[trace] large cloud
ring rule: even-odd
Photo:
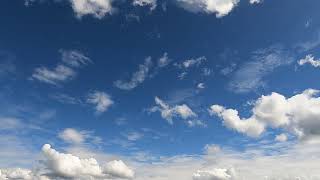
[[[219,116],[223,121],[224,125],[229,128],[253,137],[258,137],[265,131],[267,127],[276,128],[280,128],[289,132],[295,135],[299,138],[306,138],[320,135],[320,99],[317,95],[320,91],[312,89],[308,89],[300,94],[295,95],[289,98],[277,93],[273,93],[267,96],[263,96],[256,101],[252,111],[252,116],[248,118],[242,118],[238,115],[238,111],[233,109],[226,109],[225,107],[218,105],[213,105],[210,110],[211,114]]]

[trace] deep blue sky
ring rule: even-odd
[[[319,12],[320,2],[316,0],[267,0],[258,4],[251,4],[245,0],[241,1],[232,11],[225,16],[219,18],[213,13],[200,12],[196,13],[183,9],[173,2],[167,2],[165,12],[161,5],[164,1],[159,1],[156,10],[150,11],[148,7],[134,7],[128,2],[116,2],[118,10],[111,15],[107,15],[100,19],[88,14],[78,19],[68,1],[53,2],[53,1],[34,2],[26,6],[22,0],[1,0],[0,8],[0,117],[13,117],[19,119],[24,123],[41,127],[14,131],[13,135],[31,142],[25,148],[38,149],[45,143],[52,143],[58,148],[66,147],[66,143],[59,140],[57,134],[67,128],[91,132],[102,139],[103,143],[99,143],[97,148],[103,151],[124,155],[142,151],[158,156],[188,154],[201,154],[206,144],[217,144],[241,150],[248,143],[258,142],[262,139],[273,140],[275,135],[283,131],[271,129],[260,138],[251,138],[225,127],[220,119],[210,115],[208,110],[211,105],[218,104],[231,108],[238,109],[240,115],[248,118],[251,114],[251,101],[275,91],[288,97],[309,88],[320,89],[318,78],[320,70],[309,65],[299,66],[297,61],[312,53],[315,58],[319,58],[320,24]],[[92,61],[80,68],[72,68],[78,73],[73,79],[51,84],[32,78],[36,68],[43,67],[51,70],[62,63],[61,52],[79,51]],[[198,120],[205,124],[193,127],[188,126],[185,119],[178,116],[173,118],[173,124],[168,123],[159,112],[150,112],[152,107],[157,106],[154,100],[156,96],[171,106],[186,104],[198,116],[189,120]],[[115,87],[115,81],[119,80],[128,81],[150,55],[154,64],[143,82],[128,91]],[[87,102],[89,94],[98,91],[109,95],[114,103],[104,112],[96,114],[94,105]],[[179,66],[183,61],[205,57],[205,61],[186,70]],[[155,64],[166,52],[170,61],[166,67],[156,69]],[[244,90],[231,84],[246,81],[253,82],[256,77],[260,78],[258,83],[251,86],[244,84]],[[277,54],[275,62],[263,64],[263,59],[273,53]],[[57,96],[69,97],[77,101],[72,103],[61,100]],[[137,140],[131,140],[126,136],[133,133],[141,135]],[[0,128],[0,134],[7,134],[12,132]],[[178,75],[186,71],[187,75],[181,80]],[[210,75],[203,75],[204,68],[211,71]],[[315,45],[304,49],[300,47],[304,44]],[[204,83],[204,89],[197,88],[198,83]],[[261,61],[261,69],[255,69]],[[12,164],[0,164],[5,167]]]

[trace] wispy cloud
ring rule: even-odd
[[[96,112],[100,114],[108,110],[110,106],[114,104],[114,102],[111,98],[111,96],[104,92],[99,91],[95,91],[91,93],[90,92],[87,98],[87,102],[90,104],[96,105],[95,106]]]

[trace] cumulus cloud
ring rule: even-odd
[[[74,50],[67,51],[65,50],[60,50],[61,54],[61,63],[58,64],[55,68],[51,69],[43,66],[41,67],[35,68],[33,73],[31,77],[31,79],[40,81],[41,82],[50,84],[55,85],[59,85],[60,83],[68,81],[74,79],[77,74],[76,70],[75,69],[83,65],[85,65],[89,62],[91,62],[90,58],[87,57],[83,55],[80,51]]]
[[[78,18],[80,18],[86,15],[91,15],[95,17],[100,19],[107,15],[107,14],[111,14],[113,10],[112,4],[112,0],[70,0],[73,10]]]
[[[133,3],[131,3],[135,6],[143,6],[141,7],[146,6],[150,6],[150,10],[152,10],[156,9],[157,5],[157,0],[133,0]]]
[[[95,92],[90,93],[87,98],[87,102],[91,104],[95,105],[96,112],[98,113],[102,113],[108,110],[110,106],[114,104],[113,99],[112,101],[111,96],[104,92],[97,91],[93,91]]]
[[[66,64],[71,66],[74,67],[80,67],[92,62],[90,58],[86,56],[81,52],[77,50],[60,50],[60,52],[62,56],[62,62],[66,63]]]
[[[234,179],[234,170],[232,169],[213,169],[211,170],[199,170],[195,173],[193,175],[193,180],[227,180]]]
[[[306,138],[310,136],[316,136],[320,135],[319,127],[320,129],[320,99],[317,95],[320,91],[312,89],[308,89],[301,93],[288,98],[275,92],[267,96],[263,96],[256,101],[252,110],[252,116],[248,118],[241,118],[239,115],[237,110],[231,109],[226,109],[225,107],[218,105],[211,106],[210,111],[211,114],[219,116],[223,121],[223,123],[226,127],[253,137],[258,137],[265,131],[267,127],[284,129],[300,138]]]
[[[81,179],[89,178],[93,179],[106,178],[120,178],[129,179],[134,177],[134,172],[120,160],[118,161],[112,161],[103,166],[100,166],[96,159],[92,158],[84,159],[78,157],[70,154],[61,153],[52,148],[50,144],[46,144],[42,147],[42,151],[46,159],[45,162],[46,167],[55,175],[59,177]]]
[[[232,78],[228,86],[230,90],[239,93],[246,93],[255,90],[266,85],[264,77],[265,78],[268,74],[272,72],[277,68],[290,64],[294,61],[292,54],[280,46],[273,46],[271,47],[254,52],[252,56],[250,61],[243,64],[233,73]]]
[[[138,69],[139,70],[134,73],[129,81],[125,81],[119,80],[115,81],[114,84],[117,88],[124,90],[130,90],[136,88],[139,84],[143,83],[148,76],[148,74],[150,70],[151,69],[153,64],[151,60],[151,57],[147,57],[149,58],[146,58],[144,64],[140,64]]]
[[[216,17],[222,17],[229,14],[238,4],[239,2],[239,0],[175,0],[178,5],[187,10],[196,13],[200,12],[201,13],[216,14]]]
[[[169,105],[159,98],[157,97],[155,97],[155,101],[157,105],[156,107],[151,108],[151,112],[154,112],[159,111],[161,114],[162,118],[166,119],[170,124],[173,124],[173,120],[172,122],[173,117],[179,117],[183,119],[194,118],[192,117],[197,117],[197,114],[192,111],[186,104],[178,105],[173,106],[175,107],[170,107]]]
[[[307,64],[310,64],[314,67],[320,67],[320,60],[315,59],[315,57],[311,54],[308,55],[304,58],[299,60],[298,63],[300,66]]]

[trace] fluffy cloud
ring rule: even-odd
[[[54,85],[58,85],[63,82],[65,82],[71,80],[75,77],[77,73],[76,74],[75,68],[77,68],[88,63],[92,61],[87,57],[83,55],[80,51],[72,50],[68,51],[62,50],[60,50],[62,56],[61,59],[62,63],[59,63],[54,69],[50,69],[46,67],[41,67],[35,68],[35,69],[31,77],[31,79],[37,80],[41,82],[50,84]]]
[[[265,86],[265,76],[272,72],[277,68],[290,64],[294,61],[292,54],[280,46],[273,46],[268,48],[259,50],[254,52],[252,56],[250,61],[243,64],[233,73],[232,79],[228,85],[230,90],[239,93],[246,93],[259,88]]]
[[[113,10],[112,5],[112,0],[70,0],[70,2],[74,11],[75,12],[77,17],[80,18],[83,16],[88,15],[92,15],[97,18],[101,19],[102,18],[108,14],[111,14]]]
[[[104,178],[124,178],[128,179],[134,177],[134,172],[124,164],[121,160],[108,162],[105,166],[100,166],[98,162],[93,158],[86,159],[82,159],[78,157],[71,154],[67,154],[61,153],[52,148],[49,144],[45,144],[42,149],[44,155],[46,159],[45,164],[50,171],[55,175],[60,177],[81,179],[84,178],[97,178],[95,179]]]
[[[138,69],[139,70],[134,73],[133,74],[130,80],[127,82],[120,80],[115,81],[114,84],[114,85],[120,89],[125,90],[130,90],[135,88],[140,84],[145,81],[145,80],[147,77],[149,72],[152,67],[153,64],[151,60],[151,57],[147,57],[149,58],[146,58],[144,64],[140,64]]]
[[[187,10],[193,12],[197,13],[199,12],[210,13],[208,14],[215,13],[216,15],[216,17],[222,17],[228,14],[236,7],[239,2],[239,0],[175,0],[178,5]]]
[[[289,98],[277,93],[272,93],[271,95],[263,96],[256,101],[252,110],[252,116],[248,118],[240,118],[237,110],[231,109],[227,109],[219,105],[213,105],[210,109],[211,114],[217,115],[222,119],[225,126],[238,132],[243,133],[249,136],[256,137],[260,136],[265,131],[267,127],[283,129],[295,135],[299,138],[307,138],[310,136],[316,136],[320,135],[320,98],[316,96],[319,91],[311,89],[306,89],[303,93],[295,95]]]
[[[234,170],[232,169],[214,169],[212,170],[199,170],[195,173],[193,175],[193,180],[227,180],[234,179]]]
[[[320,60],[314,59],[316,58],[312,55],[310,54],[308,55],[304,58],[298,61],[298,64],[301,66],[306,64],[310,64],[314,67],[320,67]]]
[[[172,118],[175,117],[180,117],[184,119],[193,118],[193,117],[197,117],[197,114],[192,111],[186,104],[178,105],[173,106],[175,107],[171,107],[158,97],[155,97],[155,101],[157,105],[156,107],[151,108],[151,112],[154,112],[159,111],[161,114],[162,118],[166,119],[170,124],[173,124]]]
[[[81,52],[77,50],[60,50],[60,52],[62,56],[62,62],[63,62],[73,67],[80,67],[92,62],[90,58],[86,56]]]
[[[114,104],[113,99],[112,101],[111,96],[103,92],[97,91],[94,92],[89,94],[87,100],[88,103],[95,105],[96,112],[98,113],[102,113],[108,110],[109,107],[113,104]]]
[[[154,10],[157,6],[157,0],[133,0],[133,5],[136,6],[150,6],[150,10]]]
[[[71,143],[77,143],[75,144],[83,143],[85,139],[85,135],[86,136],[83,132],[80,132],[76,130],[71,128],[68,128],[66,129],[61,132],[60,132],[58,136],[65,141]]]

